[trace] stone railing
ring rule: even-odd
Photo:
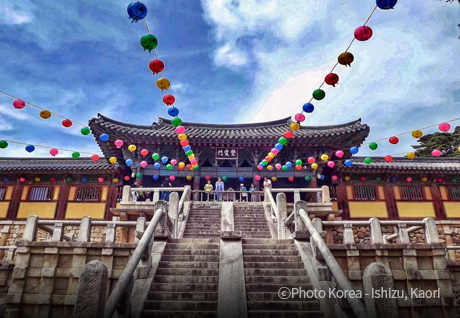
[[[209,201],[237,202],[261,202],[261,197],[263,193],[262,191],[237,191],[232,190],[216,191],[214,190],[207,192],[203,190],[193,190],[192,193],[196,196],[193,196],[197,199],[196,201],[206,202]]]
[[[121,205],[129,204],[130,205],[134,204],[143,205],[150,205],[159,200],[160,200],[160,192],[184,192],[187,187],[190,188],[189,186],[181,187],[161,187],[143,188],[145,187],[137,188],[133,188],[128,185],[123,186],[122,199],[120,202]],[[137,201],[135,194],[137,192],[153,192],[153,200],[149,201]]]

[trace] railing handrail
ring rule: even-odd
[[[125,293],[133,277],[133,275],[143,255],[153,238],[155,230],[161,220],[165,215],[165,211],[161,208],[156,210],[151,222],[148,226],[130,258],[110,295],[107,300],[105,307],[105,311],[104,318],[112,318],[118,305]]]
[[[184,190],[179,201],[178,214],[181,214],[183,210],[184,204],[187,199],[188,202],[189,198],[189,193],[191,193],[191,189],[190,186],[186,186],[185,188],[184,186]]]
[[[271,190],[270,188],[265,188],[264,192],[265,190],[266,194],[265,192],[266,197],[268,197],[269,201],[274,212],[277,220],[280,220],[280,216],[278,208],[276,203],[272,195]]]
[[[350,297],[350,292],[354,290],[350,282],[345,275],[342,270],[340,266],[335,258],[332,254],[327,245],[318,231],[313,224],[309,217],[307,212],[303,209],[298,210],[301,219],[305,225],[311,236],[311,238],[321,253],[339,288],[345,291],[349,291],[346,298],[349,303],[352,310],[355,316],[359,318],[366,318],[366,310],[364,305],[360,299],[354,297]]]
[[[342,221],[322,221],[323,226],[328,226],[332,227],[337,226],[348,224],[352,224],[354,226],[366,226],[370,225],[370,221],[368,220],[355,220],[357,221],[349,220],[346,220]],[[381,220],[379,221],[381,225],[390,226],[396,226],[400,224],[403,224],[415,226],[423,226],[424,224],[423,220],[421,221],[410,221],[396,220],[392,221],[388,220]]]
[[[407,233],[415,232],[416,231],[420,230],[424,228],[424,226],[413,226],[407,229]],[[398,238],[399,235],[396,233],[390,235],[386,235],[386,239],[389,241]]]
[[[248,190],[244,191],[236,190],[213,190],[209,191],[201,190],[192,190],[192,193],[232,193],[230,194],[237,193],[256,193],[263,194],[263,191],[254,191]]]
[[[147,191],[152,192],[159,191],[163,192],[167,192],[184,191],[185,189],[185,187],[149,187],[151,188],[145,187],[137,187],[135,188],[131,187],[131,192],[145,192]]]
[[[300,192],[308,192],[313,193],[318,192],[322,192],[322,188],[271,188],[271,192],[291,192],[293,193],[297,191]]]

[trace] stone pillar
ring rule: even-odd
[[[32,215],[34,216],[29,216],[27,219],[23,236],[23,240],[26,241],[33,241],[35,240],[38,229],[38,222],[39,218],[40,217]]]
[[[200,177],[199,175],[195,175],[193,179],[193,190],[197,191],[200,190]],[[200,196],[198,192],[195,192],[193,196],[193,200],[195,201],[199,201]]]
[[[92,218],[87,216],[86,216],[82,218],[79,231],[79,235],[77,241],[82,242],[90,242],[91,230],[91,222]]]
[[[343,240],[343,244],[354,244],[354,238],[353,234],[352,225],[351,223],[345,223],[344,225]]]
[[[278,224],[278,238],[281,239],[285,239],[286,236],[285,225],[284,223],[287,217],[286,198],[285,194],[283,193],[278,193],[276,197],[276,202],[279,214],[279,220],[277,220]]]
[[[426,218],[423,220],[425,224],[425,242],[426,244],[439,243],[439,238],[436,224],[434,219],[432,218]]]
[[[373,244],[383,244],[383,237],[382,235],[380,223],[378,219],[376,218],[372,218],[368,221],[370,221],[370,228],[371,236],[370,243]]]
[[[226,232],[233,232],[234,230],[234,219],[233,202],[222,202],[221,213],[221,233]]]
[[[406,224],[398,224],[398,242],[401,244],[409,244],[410,242],[410,240]]]
[[[131,187],[129,185],[125,185],[123,188],[122,199],[121,203],[126,203],[130,201],[131,201]]]
[[[75,318],[104,317],[108,276],[107,268],[105,264],[99,261],[91,261],[83,267],[78,286],[76,305],[75,305],[73,317]]]

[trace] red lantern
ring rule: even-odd
[[[182,140],[180,143],[181,146],[184,147],[188,146],[189,144],[188,140]]]
[[[71,127],[72,126],[72,122],[68,119],[66,119],[62,121],[62,125],[67,128]]]
[[[366,180],[366,178],[364,176],[359,179],[363,182],[367,181]]]
[[[302,165],[296,165],[296,170],[300,171],[301,169],[302,171]]]
[[[338,180],[338,178],[335,174],[334,176],[333,174],[332,179],[334,181]]]
[[[22,183],[26,181],[27,180],[23,177],[20,177],[19,179],[20,183],[21,181]]]
[[[141,151],[141,155],[144,157],[148,154],[148,150],[146,149],[142,149]]]
[[[100,177],[99,176],[98,181],[99,183],[103,183],[104,182],[104,178]]]
[[[392,144],[396,144],[400,141],[399,140],[396,136],[392,136],[394,137],[389,138],[389,142]]]
[[[338,75],[334,73],[329,73],[325,78],[325,80],[326,84],[331,85],[332,85],[334,88],[336,83],[337,84],[339,80],[339,76]]]
[[[154,73],[152,74],[155,75],[163,71],[165,66],[163,62],[161,60],[157,59],[154,59],[149,62],[149,66],[150,70]]]
[[[293,135],[292,131],[287,131],[284,133],[284,137],[287,139],[289,139],[293,137]]]
[[[163,102],[167,105],[169,106],[170,105],[174,104],[175,100],[175,97],[174,96],[170,94],[167,94],[163,96]]]
[[[266,158],[265,156],[265,160],[268,162],[271,162],[272,158],[267,156]]]
[[[97,162],[100,158],[97,154],[93,154],[95,155],[92,155],[91,159],[95,162]]]
[[[126,181],[130,181],[130,176],[125,176],[124,179]]]
[[[387,155],[386,157],[385,155],[385,161],[389,163],[393,162],[393,157],[391,155]]]
[[[206,180],[210,180],[212,178],[208,175],[206,176],[205,177]]]
[[[188,164],[184,167],[189,170],[192,168],[192,165],[190,164]]]
[[[406,181],[410,183],[410,181],[411,183],[413,179],[411,177],[407,177],[406,180]]]
[[[372,36],[373,33],[371,28],[367,26],[361,26],[356,29],[354,33],[355,38],[359,41],[365,41],[369,40]]]
[[[14,99],[13,106],[13,107],[17,109],[21,109],[25,108],[25,102],[19,99],[15,100]]]
[[[292,177],[288,177],[288,181],[293,182],[294,181],[294,177],[290,176]]]
[[[442,122],[439,126],[439,130],[445,132],[449,131],[451,127],[449,123],[445,122],[443,124]]]
[[[443,179],[440,177],[438,178],[437,179],[436,181],[439,183],[442,183]]]
[[[309,157],[308,159],[308,163],[312,164],[316,162],[316,159],[313,157]]]
[[[50,181],[54,183],[55,181],[56,183],[56,178],[52,177],[51,179],[50,177]]]

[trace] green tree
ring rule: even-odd
[[[413,145],[412,147],[416,150],[415,153],[418,157],[431,157],[431,152],[435,149],[441,150],[441,157],[460,157],[460,152],[457,150],[460,146],[460,126],[456,126],[453,133],[443,132],[437,132],[433,134],[428,134],[418,139],[419,145]]]

